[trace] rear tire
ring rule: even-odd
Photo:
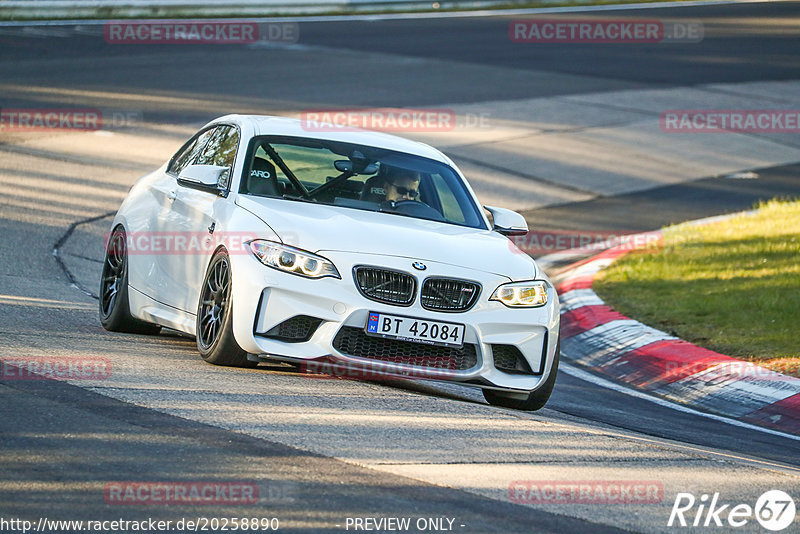
[[[216,365],[240,367],[255,367],[258,363],[247,360],[247,353],[237,343],[233,334],[232,321],[231,272],[229,255],[223,249],[216,252],[212,258],[204,280],[198,305],[196,330],[198,350],[205,361]]]
[[[549,376],[542,386],[528,395],[527,398],[519,398],[507,393],[488,389],[483,390],[484,397],[489,404],[509,408],[527,411],[535,411],[540,409],[545,406],[551,395],[555,384],[560,356],[560,338],[556,347],[555,356]]]
[[[128,295],[128,267],[126,241],[126,234],[122,227],[118,226],[113,231],[107,245],[101,278],[99,300],[99,318],[102,325],[106,330],[120,332],[143,334],[159,334],[161,326],[142,321],[133,317],[130,313],[130,307]]]

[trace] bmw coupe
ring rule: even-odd
[[[271,359],[317,368],[324,362],[375,377],[441,380],[481,388],[489,404],[536,411],[546,404],[555,383],[559,356],[559,304],[553,285],[534,260],[515,246],[508,236],[527,233],[525,218],[510,210],[482,205],[461,172],[447,156],[430,146],[383,133],[332,128],[313,132],[298,120],[278,117],[230,115],[209,122],[160,168],[137,181],[118,210],[108,236],[100,290],[100,320],[107,330],[156,334],[164,326],[196,337],[199,354],[210,364],[250,367]]]

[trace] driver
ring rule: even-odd
[[[388,167],[384,179],[385,200],[396,202],[406,200],[418,200],[419,194],[420,175],[416,172],[396,167]]]

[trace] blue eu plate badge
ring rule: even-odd
[[[379,316],[378,314],[369,314],[367,332],[372,333],[378,333]]]

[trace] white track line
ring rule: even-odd
[[[800,442],[800,436],[793,435],[717,415],[699,411],[658,397],[652,396],[625,386],[620,385],[578,368],[561,360],[558,369],[574,377],[608,389],[641,399],[649,401],[664,407],[670,408],[685,413],[715,420],[751,430],[762,432]]]

